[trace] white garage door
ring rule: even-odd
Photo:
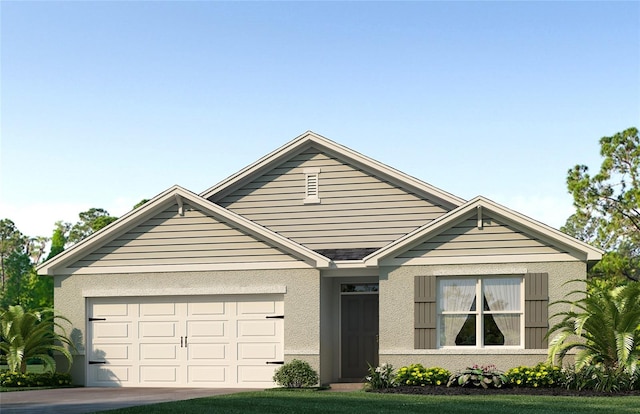
[[[87,345],[87,386],[144,386],[239,387],[271,387],[273,374],[283,361],[284,317],[283,295],[243,295],[238,296],[143,297],[139,298],[92,298],[88,300]]]

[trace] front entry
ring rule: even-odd
[[[367,374],[369,364],[375,367],[378,363],[378,317],[379,309],[377,293],[350,293],[341,295],[341,375],[342,379],[362,380]]]

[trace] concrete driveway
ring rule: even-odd
[[[182,400],[256,390],[244,389],[185,388],[69,388],[42,390],[7,392],[0,393],[0,413],[5,414],[21,414],[32,413],[45,414],[50,413],[81,414],[127,407]]]

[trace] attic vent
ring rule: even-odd
[[[304,204],[320,204],[319,191],[319,178],[320,168],[308,168],[304,169],[306,188]]]

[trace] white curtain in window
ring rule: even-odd
[[[507,311],[520,311],[521,303],[520,299],[521,285],[521,279],[517,278],[500,278],[498,279],[486,279],[483,281],[484,293],[489,309],[494,312]],[[499,314],[494,313],[493,317],[505,340],[504,345],[520,346],[520,318],[513,314]]]
[[[440,312],[446,311],[468,313],[475,299],[476,279],[441,279],[439,282],[439,289],[438,296],[439,300]],[[444,346],[455,346],[455,339],[467,319],[466,315],[463,317],[442,317],[442,322],[441,326],[444,325],[444,329],[440,333],[440,344]]]

